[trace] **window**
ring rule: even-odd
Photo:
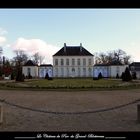
[[[84,57],[83,62],[84,67],[86,64],[86,59]]]
[[[83,68],[83,75],[85,78],[86,74],[86,68]]]
[[[79,67],[78,70],[78,77],[80,77],[81,73],[80,75],[81,72]]]
[[[80,65],[80,59],[77,59],[77,65]]]
[[[69,65],[69,59],[66,59],[66,65]]]
[[[61,64],[63,67],[64,63],[64,60],[62,58],[61,60]]]
[[[31,75],[31,68],[28,68],[27,71],[27,75]]]
[[[75,59],[72,59],[72,64],[74,67],[75,63]]]
[[[72,72],[75,72],[75,68],[72,68]]]
[[[55,65],[58,65],[58,59],[55,59]]]
[[[91,63],[91,59],[88,60],[89,65],[93,65]]]
[[[72,68],[72,77],[75,77],[75,68]]]
[[[92,72],[90,67],[88,70],[89,76],[90,78],[92,76]]]
[[[58,75],[58,67],[57,69],[56,67],[55,72],[56,78]]]
[[[67,66],[67,72],[66,76],[69,77],[69,68]]]
[[[64,68],[61,68],[61,77],[65,76],[64,75]]]

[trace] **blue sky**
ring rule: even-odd
[[[0,9],[0,44],[3,48],[4,52],[3,53],[9,58],[14,57],[13,50],[18,49],[22,49],[26,51],[30,55],[38,51],[42,54],[46,56],[46,63],[52,63],[52,55],[62,47],[65,42],[68,45],[78,45],[82,43],[84,47],[92,53],[98,52],[105,52],[113,50],[120,49],[124,50],[128,54],[132,56],[133,61],[140,61],[139,53],[140,47],[140,9]]]

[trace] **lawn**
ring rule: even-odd
[[[88,79],[62,79],[46,80],[41,80],[29,82],[27,83],[32,86],[49,87],[60,88],[62,87],[63,88],[85,88],[100,87],[113,86],[118,85],[122,83],[120,80],[107,80],[109,79],[95,80],[90,79],[86,78]]]
[[[43,89],[76,89],[80,90],[97,89],[121,89],[125,88],[126,89],[135,88],[139,88],[140,86],[140,81],[124,82],[123,83],[121,79],[106,79],[94,80],[91,78],[83,78],[81,79],[75,78],[71,79],[55,79],[51,80],[43,79],[37,79],[25,80],[25,82],[14,82],[16,81],[10,82],[10,81],[3,84],[0,84],[0,88],[4,88],[2,87],[9,88],[16,88],[37,89],[41,90],[41,89],[45,90]]]

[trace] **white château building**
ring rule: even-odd
[[[53,76],[56,77],[88,77],[92,77],[93,75],[93,63],[94,63],[93,59],[93,55],[82,46],[82,43],[80,43],[80,46],[67,46],[65,42],[64,44],[64,48],[63,46],[58,52],[53,55]]]

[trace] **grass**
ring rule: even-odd
[[[58,88],[56,87],[75,88],[86,88],[95,87],[110,86],[117,85],[121,83],[121,81],[107,80],[102,79],[100,80],[94,80],[90,79],[86,78],[88,79],[59,79],[49,80],[51,81],[47,80],[40,80],[32,82],[28,82],[28,85],[34,86],[38,86],[37,85],[41,87],[55,87]]]
[[[11,82],[1,83],[0,85],[0,89],[24,89],[22,88],[29,90],[29,89],[32,90],[68,90],[104,90],[129,89],[140,88],[140,82],[133,81],[131,82],[122,82],[122,80],[110,79],[106,79],[94,80],[90,78],[85,78],[77,79],[79,78],[74,78],[72,79],[57,79],[49,80],[43,79],[33,80],[35,79],[24,81],[26,82]]]

